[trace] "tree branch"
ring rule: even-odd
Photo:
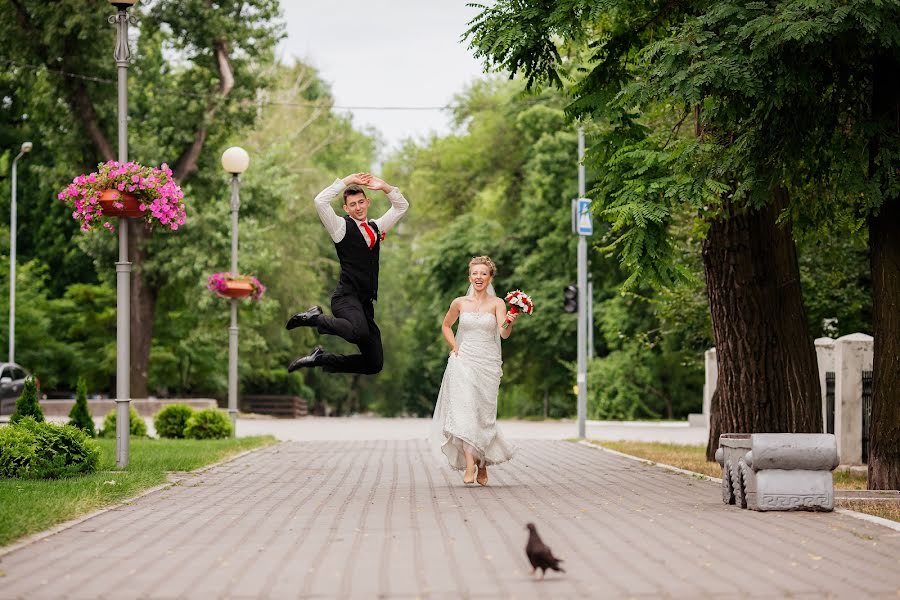
[[[195,131],[193,140],[185,149],[177,160],[173,172],[173,178],[180,183],[189,175],[197,170],[197,163],[208,134],[208,125],[213,119],[219,108],[235,85],[235,81],[229,55],[228,45],[226,39],[218,39],[214,44],[214,51],[219,78],[219,88],[217,94],[210,101]]]
[[[62,77],[61,87],[65,92],[65,99],[75,117],[80,120],[89,138],[104,161],[112,160],[117,157],[109,140],[104,133],[92,101],[88,94],[83,81]],[[70,63],[69,58],[72,54],[70,47],[71,38],[66,38],[63,44],[62,65],[51,65],[46,46],[38,42],[40,34],[31,19],[25,6],[18,0],[10,0],[16,11],[16,17],[20,27],[28,34],[22,37],[29,41],[35,54],[47,68],[51,70],[58,68],[63,71],[77,71]]]

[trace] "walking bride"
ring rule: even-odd
[[[478,483],[486,486],[488,481],[487,466],[504,462],[511,458],[515,450],[505,439],[496,424],[497,400],[500,379],[502,375],[501,338],[506,339],[511,335],[517,315],[507,311],[504,301],[497,297],[491,282],[495,273],[495,265],[488,256],[478,256],[469,261],[469,288],[466,296],[453,299],[442,325],[443,335],[451,349],[435,408],[430,439],[432,444],[443,452],[452,468],[465,471],[463,481],[467,484]],[[452,327],[458,318],[459,323],[455,336]],[[501,328],[505,320],[510,322],[508,328]]]

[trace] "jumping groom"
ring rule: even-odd
[[[373,374],[380,372],[383,365],[383,354],[380,330],[374,320],[374,302],[377,298],[380,246],[386,232],[402,218],[410,205],[399,190],[371,174],[357,173],[337,180],[317,195],[314,201],[320,219],[334,242],[340,264],[339,282],[331,298],[332,316],[325,315],[318,305],[304,312],[293,315],[285,325],[288,330],[303,326],[316,327],[319,333],[339,336],[358,346],[360,353],[352,355],[342,355],[327,353],[318,345],[309,355],[297,358],[287,369],[291,372],[306,367],[320,366],[330,372]],[[363,187],[373,190],[381,190],[387,194],[391,207],[379,219],[369,220],[367,215],[370,203]],[[330,203],[343,192],[343,209],[347,214],[342,217],[337,215]]]

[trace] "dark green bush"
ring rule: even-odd
[[[148,435],[146,423],[133,407],[129,407],[129,427],[131,436],[144,437]],[[116,434],[117,417],[115,408],[105,416],[103,427],[100,435],[105,438],[114,438]]]
[[[162,438],[185,438],[185,428],[190,417],[194,414],[194,410],[188,405],[179,403],[166,406],[155,415],[153,420],[155,429],[158,436]]]
[[[186,438],[199,439],[212,439],[227,438],[232,435],[233,429],[230,417],[225,413],[216,409],[205,409],[194,413],[188,420],[184,433]]]
[[[87,402],[87,395],[86,382],[83,378],[79,378],[76,387],[76,400],[69,414],[70,420],[68,424],[83,430],[87,434],[92,437],[96,436],[94,422],[89,410]]]
[[[59,425],[43,422],[36,422],[32,417],[25,417],[16,424],[0,428],[0,478],[51,479],[93,472],[97,469],[100,457],[99,447],[84,431],[69,425]]]
[[[31,417],[37,422],[44,422],[44,416],[38,400],[38,391],[33,377],[29,377],[25,380],[22,393],[17,400],[15,412],[11,415],[10,422],[14,424],[26,417]]]
[[[313,396],[312,390],[302,383],[302,379],[288,372],[286,368],[277,368],[268,370],[255,370],[241,378],[241,389],[244,394],[253,395],[291,395],[309,399]]]

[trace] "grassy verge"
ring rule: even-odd
[[[115,470],[115,439],[98,439],[101,449],[101,462],[99,471],[90,475],[56,480],[34,480],[0,479],[0,546],[6,545],[23,536],[44,530],[56,524],[122,501],[138,494],[142,491],[167,481],[167,472],[193,470],[227,458],[244,451],[274,443],[274,438],[266,436],[218,440],[199,440],[131,439],[129,466],[123,470]]]
[[[721,468],[716,462],[706,462],[705,446],[697,446],[629,441],[603,442],[593,441],[592,443],[653,462],[669,465],[715,477],[721,477]],[[837,506],[900,522],[900,503],[894,502],[858,500],[838,500]],[[867,482],[866,476],[842,472],[833,472],[834,483],[836,490],[865,490]]]

